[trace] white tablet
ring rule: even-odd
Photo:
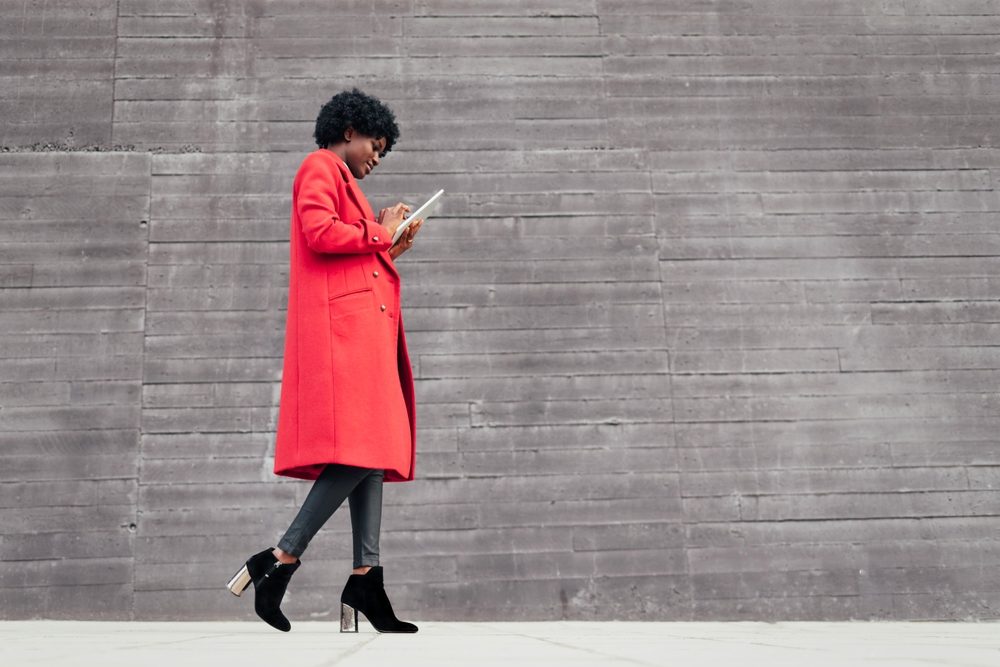
[[[421,206],[417,210],[412,212],[399,226],[393,236],[392,243],[394,245],[402,235],[411,222],[422,219],[426,220],[436,208],[441,197],[444,193],[443,188],[432,196]]]

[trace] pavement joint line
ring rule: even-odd
[[[379,633],[351,647],[341,654],[335,657],[329,662],[325,663],[325,667],[332,667],[343,661],[362,650],[365,647],[380,637],[382,633]]]
[[[640,665],[644,667],[661,667],[655,663],[646,662],[630,657],[606,653],[590,648],[576,646],[540,637],[514,632],[508,630],[507,633],[512,635],[535,640],[555,645],[563,648],[567,648],[584,652],[605,658],[609,658],[619,661],[624,661]]]
[[[735,644],[760,646],[770,648],[791,649],[811,651],[812,649],[794,645],[791,641],[785,644],[760,641],[740,641],[740,638],[735,636],[725,637],[697,637],[693,639],[709,642],[725,644]],[[671,637],[680,641],[691,641],[692,637],[681,634],[672,634],[668,632],[663,635]]]
[[[226,634],[200,636],[174,640],[168,640],[143,643],[144,646],[155,646],[177,644],[194,642],[198,641],[211,640],[223,637],[233,637],[239,635],[236,633],[224,633]],[[126,647],[130,649],[135,647]]]

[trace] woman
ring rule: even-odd
[[[400,312],[399,277],[392,262],[410,247],[423,221],[414,221],[393,246],[392,238],[409,207],[401,203],[380,211],[377,219],[356,181],[367,177],[400,136],[393,114],[382,102],[355,89],[337,94],[323,107],[316,122],[315,137],[319,149],[304,159],[293,184],[288,312],[275,463],[275,474],[316,481],[296,517],[276,547],[253,555],[227,585],[238,596],[253,582],[256,612],[267,624],[286,632],[291,625],[280,610],[282,596],[310,540],[346,498],[349,502],[354,542],[354,568],[341,597],[342,631],[357,631],[357,611],[362,612],[379,632],[417,632],[417,626],[397,620],[384,590],[379,545],[383,481],[409,481],[414,478],[415,416],[413,383]]]

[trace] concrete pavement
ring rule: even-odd
[[[340,634],[336,623],[299,621],[287,635],[269,629],[261,623],[229,622],[131,622],[10,621],[0,623],[0,658],[5,665],[169,667],[207,665],[294,667],[397,665],[419,667],[516,665],[520,667],[574,665],[592,666],[619,665],[725,667],[930,666],[997,667],[1000,663],[1000,623],[638,623],[592,622],[461,623],[423,622],[417,635],[379,635],[366,623],[358,634]]]

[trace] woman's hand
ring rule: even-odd
[[[395,245],[389,249],[390,256],[393,261],[397,258],[404,252],[412,247],[413,243],[413,239],[422,225],[423,220],[417,220],[410,224],[403,233]]]
[[[397,229],[404,219],[404,213],[411,211],[410,207],[402,203],[397,203],[395,206],[381,210],[377,220],[378,224],[388,229],[390,234],[390,238],[395,235]]]

